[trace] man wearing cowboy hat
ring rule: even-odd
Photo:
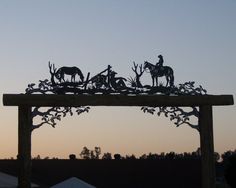
[[[164,60],[162,55],[160,55],[158,56],[159,60],[156,64],[156,67],[159,68],[163,67]]]

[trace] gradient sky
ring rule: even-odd
[[[236,21],[236,1],[232,0],[177,0],[89,0],[91,1],[69,0],[14,1],[2,0],[0,4],[0,61],[1,65],[0,84],[0,94],[7,93],[24,93],[28,83],[38,83],[38,80],[49,78],[48,61],[52,62],[58,67],[66,65],[79,67],[86,75],[88,71],[93,75],[105,69],[109,63],[114,70],[124,77],[135,76],[131,69],[133,60],[140,65],[146,60],[153,63],[157,62],[159,53],[164,56],[165,64],[172,67],[175,72],[175,85],[187,81],[196,81],[196,85],[202,85],[211,94],[236,94]],[[55,129],[47,125],[33,132],[32,141],[32,155],[66,158],[72,153],[78,156],[84,145],[91,149],[99,145],[103,152],[139,155],[150,152],[190,152],[196,150],[199,146],[199,135],[197,131],[185,125],[178,128],[166,118],[144,114],[139,108],[115,107],[92,107],[90,112],[78,116],[68,117],[59,122]],[[214,128],[215,150],[221,153],[227,150],[236,150],[236,106],[214,107]],[[17,157],[17,107],[4,107],[1,102],[0,107],[0,158]],[[150,75],[145,75],[145,81],[151,83]]]

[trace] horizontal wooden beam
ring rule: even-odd
[[[177,96],[155,95],[137,95],[133,96],[121,95],[77,95],[69,94],[65,95],[47,94],[3,94],[3,104],[6,106],[23,106],[21,105],[36,106],[48,107],[59,106],[71,106],[75,107],[80,106],[148,106],[152,107],[163,106],[199,106],[208,105],[212,106],[227,105],[234,105],[233,95],[209,95],[187,96]]]

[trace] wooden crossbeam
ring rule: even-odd
[[[19,106],[23,105],[32,106],[42,106],[46,107],[57,106],[74,106],[72,107],[81,106],[148,106],[152,107],[163,106],[201,106],[208,105],[213,106],[230,105],[234,105],[233,95],[208,95],[186,96],[177,96],[155,95],[134,95],[136,96],[128,95],[75,95],[71,94],[67,95],[44,94],[33,94],[29,95],[25,94],[3,94],[3,104],[6,106]]]

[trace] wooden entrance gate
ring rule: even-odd
[[[46,94],[48,95],[40,94],[34,94],[30,95],[26,94],[3,94],[3,104],[6,106],[18,106],[18,153],[19,167],[20,169],[18,179],[18,186],[21,188],[30,188],[31,166],[31,139],[32,119],[31,112],[32,107],[68,107],[91,106],[143,106],[156,107],[160,106],[181,107],[190,107],[194,106],[199,107],[200,144],[201,150],[202,188],[215,188],[215,172],[214,153],[213,130],[213,121],[212,106],[233,105],[234,103],[232,95],[193,95],[179,96],[157,95],[139,95],[133,96],[117,94],[118,95],[90,95],[70,94],[64,95]]]

